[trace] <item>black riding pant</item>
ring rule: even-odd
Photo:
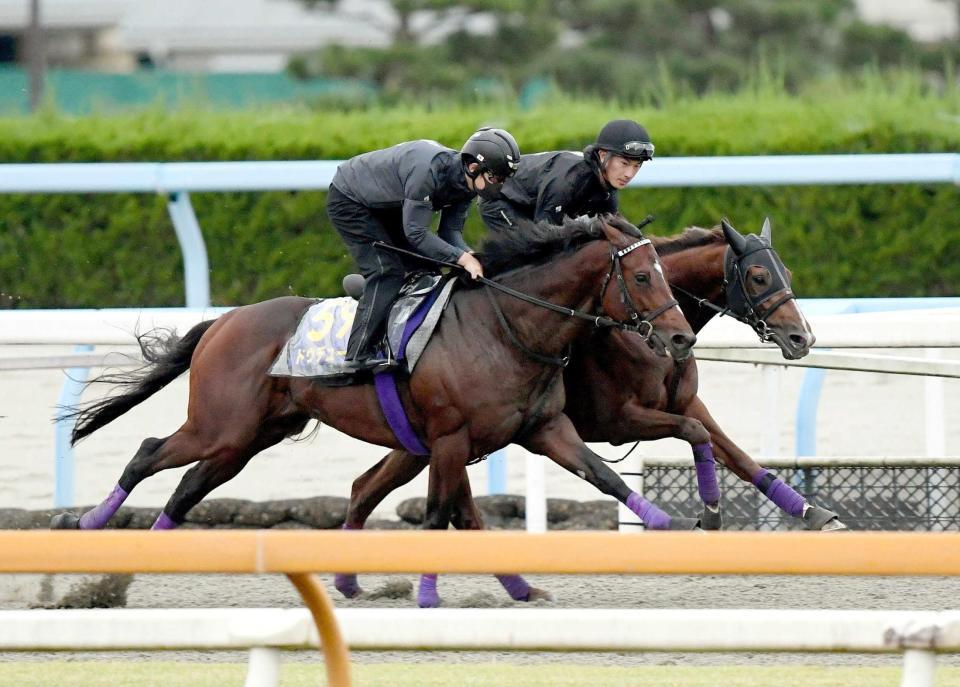
[[[366,281],[363,294],[359,302],[348,345],[346,359],[350,360],[366,358],[373,354],[382,334],[391,304],[399,293],[407,273],[415,269],[414,265],[395,253],[374,247],[374,242],[379,241],[410,249],[403,234],[401,209],[375,210],[357,203],[331,185],[328,193],[326,210],[333,226],[342,237]]]
[[[495,233],[508,233],[518,231],[517,219],[521,218],[532,221],[532,214],[524,207],[517,205],[506,199],[499,198],[494,200],[478,199],[478,208],[482,218],[488,229]]]

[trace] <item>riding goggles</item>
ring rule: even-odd
[[[645,141],[629,141],[623,145],[622,149],[623,153],[627,154],[633,157],[637,157],[643,160],[651,160],[654,156],[655,147],[653,143]]]

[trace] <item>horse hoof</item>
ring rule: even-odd
[[[821,527],[820,531],[825,532],[829,532],[844,531],[849,529],[845,524],[840,521],[838,517],[837,517],[827,522],[823,527]]]
[[[51,518],[50,525],[50,529],[63,529],[68,530],[79,529],[80,517],[70,512],[65,512],[56,515]]]
[[[701,529],[701,522],[699,518],[689,518],[675,517],[671,519],[668,530],[675,531],[688,531]]]
[[[709,507],[705,507],[700,518],[700,525],[703,530],[722,530],[722,515],[718,507],[715,511]]]
[[[359,585],[355,574],[335,574],[334,587],[346,598],[351,599],[356,598],[362,593],[362,589]]]
[[[440,606],[440,596],[435,592],[425,592],[422,590],[418,593],[418,597],[417,601],[420,608],[436,608]]]
[[[553,595],[547,591],[533,587],[530,587],[528,595],[526,599],[527,602],[541,601],[546,601],[550,602],[554,601]]]
[[[849,529],[839,519],[838,514],[825,508],[817,506],[811,506],[803,513],[803,520],[807,522],[808,529],[814,531],[840,531]]]

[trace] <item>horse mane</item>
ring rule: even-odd
[[[562,225],[555,225],[545,222],[536,222],[519,218],[515,230],[491,236],[483,243],[477,256],[483,266],[486,277],[493,277],[516,268],[543,263],[559,253],[574,249],[588,242],[603,238],[603,234],[591,233],[590,228],[579,222],[568,220]]]
[[[690,249],[717,243],[725,243],[726,241],[721,229],[718,225],[709,229],[693,226],[686,228],[680,234],[666,237],[654,236],[649,236],[659,256],[664,256]]]

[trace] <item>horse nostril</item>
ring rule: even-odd
[[[797,349],[803,349],[809,347],[808,339],[805,335],[801,334],[791,334],[789,337],[792,345]]]
[[[679,333],[672,336],[671,340],[674,347],[678,350],[686,351],[693,347],[697,339],[696,335]]]

